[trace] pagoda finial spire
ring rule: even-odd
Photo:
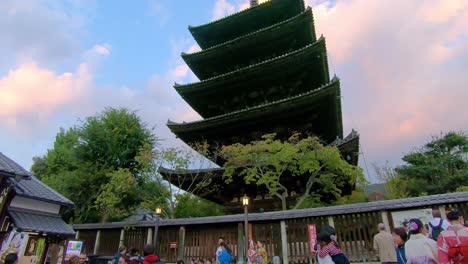
[[[258,4],[258,0],[250,0],[250,5],[251,7],[259,5]]]

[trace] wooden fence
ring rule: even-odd
[[[379,223],[384,223],[388,228],[392,228],[396,225],[392,217],[392,213],[410,210],[429,208],[436,208],[442,210],[446,208],[458,208],[464,215],[468,215],[468,192],[452,196],[457,199],[442,199],[435,197],[424,202],[411,198],[409,203],[403,200],[396,200],[392,205],[390,201],[368,203],[355,205],[299,210],[249,215],[249,239],[264,241],[268,254],[270,264],[274,256],[278,256],[283,259],[284,263],[292,263],[296,264],[309,263],[311,255],[308,234],[307,224],[316,224],[319,233],[321,225],[330,225],[335,227],[339,244],[352,262],[373,262],[378,261],[378,257],[373,248],[373,236],[378,232],[377,227]],[[233,251],[233,255],[238,259],[243,259],[244,231],[242,215],[204,218],[161,220],[158,230],[157,251],[164,261],[168,263],[173,263],[180,259],[184,259],[187,264],[192,258],[198,260],[213,259],[216,250],[218,238],[223,236]],[[154,230],[154,222],[87,224],[73,226],[78,230],[77,238],[84,241],[86,254],[112,255],[116,253],[119,244],[125,244],[128,248],[135,247],[141,250],[146,243],[151,243]]]

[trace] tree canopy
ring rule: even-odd
[[[358,178],[363,178],[361,169],[348,163],[342,159],[340,152],[335,146],[325,146],[315,137],[301,138],[299,134],[294,134],[286,141],[275,140],[275,134],[263,135],[261,140],[244,145],[239,143],[223,147],[220,154],[227,160],[224,165],[225,173],[228,182],[235,176],[243,177],[246,183],[255,183],[266,188],[271,196],[281,199],[283,211],[287,209],[286,198],[290,191],[284,183],[284,177],[305,177],[304,194],[300,196],[293,208],[299,208],[308,200],[323,202],[330,202],[341,197],[343,189],[347,186],[354,186]]]
[[[411,196],[416,196],[428,194],[437,194],[456,191],[460,186],[468,186],[468,136],[462,132],[448,132],[432,138],[432,140],[421,147],[403,157],[403,160],[406,164],[396,168],[396,171],[400,174],[402,178],[408,181],[407,188]]]
[[[139,190],[144,184],[146,180],[141,173],[146,164],[137,159],[140,153],[146,149],[154,149],[157,140],[152,130],[145,125],[136,113],[124,108],[117,109],[109,108],[102,112],[87,118],[78,125],[66,130],[61,128],[58,133],[53,148],[48,150],[46,155],[42,157],[35,157],[31,170],[37,177],[56,190],[70,199],[75,203],[75,208],[71,217],[77,222],[88,222],[105,221],[109,219],[119,219],[131,213],[142,200]]]

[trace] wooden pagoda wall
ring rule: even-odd
[[[361,213],[344,213],[340,215],[296,218],[281,220],[260,221],[249,223],[249,239],[265,241],[270,264],[274,256],[279,256],[282,260],[287,251],[287,262],[296,264],[309,263],[310,254],[308,239],[307,224],[316,224],[318,228],[324,224],[328,224],[335,227],[339,244],[352,262],[374,262],[378,261],[376,253],[373,249],[373,237],[377,232],[377,223],[385,223],[392,228],[393,224],[391,213],[399,210],[386,210]],[[196,224],[179,226],[172,225],[159,227],[158,234],[157,252],[166,263],[174,263],[182,257],[187,264],[193,258],[197,260],[208,259],[213,259],[216,250],[218,237],[224,237],[232,249],[236,260],[242,256],[243,240],[243,223],[239,222],[231,223]],[[145,227],[135,227],[88,229],[75,227],[78,231],[77,238],[85,242],[85,252],[90,255],[94,254],[106,256],[110,256],[116,253],[119,244],[124,244],[129,248],[136,247],[142,252],[144,244],[152,242],[154,227],[149,225]],[[431,208],[459,208],[464,215],[468,215],[468,202],[454,204],[438,205]],[[424,207],[407,208],[403,210],[410,210],[428,208],[432,206],[422,206]],[[178,242],[178,248],[171,248],[170,244]],[[286,234],[284,241],[282,235]]]

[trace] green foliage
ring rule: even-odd
[[[457,192],[468,192],[468,186],[461,186],[457,188],[456,191]]]
[[[203,169],[209,167],[211,162],[204,157],[209,157],[209,144],[202,142],[192,145],[192,149],[180,148],[166,148],[161,150],[158,160],[156,169],[154,173],[159,175],[157,170],[162,167],[167,170],[164,174],[167,178],[165,184],[167,191],[167,209],[166,216],[171,218],[218,215],[213,212],[205,210],[206,214],[199,210],[192,210],[186,206],[186,204],[199,205],[204,205],[208,202],[193,195],[200,195],[202,191],[205,193],[213,192],[217,187],[212,182],[212,174]],[[181,209],[183,213],[180,213]]]
[[[58,133],[52,149],[48,150],[45,156],[35,158],[32,170],[40,179],[75,203],[74,213],[70,217],[77,223],[102,221],[110,219],[120,219],[130,213],[143,199],[140,190],[149,180],[142,175],[146,168],[151,162],[143,162],[138,158],[141,152],[151,152],[154,148],[157,141],[151,130],[144,124],[136,113],[123,108],[119,109],[109,108],[99,114],[87,118],[78,125],[67,130],[61,129]]]
[[[223,207],[217,204],[192,195],[188,193],[177,195],[177,207],[175,213],[175,218],[183,218],[198,217],[213,216],[217,216],[224,215],[224,211]]]
[[[332,201],[338,199],[342,194],[342,189],[346,186],[355,185],[358,178],[364,178],[361,169],[348,163],[342,159],[339,150],[333,146],[323,146],[316,137],[300,138],[300,134],[293,134],[285,143],[275,138],[275,134],[263,135],[261,140],[244,145],[239,143],[223,147],[221,154],[227,161],[224,165],[226,180],[230,182],[232,178],[238,176],[243,177],[246,183],[255,183],[260,186],[266,187],[270,195],[277,197],[282,201],[283,210],[287,210],[286,195],[289,191],[283,183],[285,177],[306,177],[305,192],[297,201],[295,208],[301,207],[304,201],[317,201],[317,194],[321,201]]]
[[[413,196],[418,196],[426,194],[437,194],[455,191],[458,187],[468,185],[468,136],[461,132],[450,132],[437,137],[433,137],[432,140],[419,149],[404,156],[403,160],[406,164],[397,168],[396,171],[400,174],[403,179],[407,181],[409,194]]]
[[[340,205],[351,204],[368,202],[368,198],[363,189],[359,188],[355,189],[357,190],[353,190],[351,194],[344,196],[340,197],[334,204],[336,205]]]
[[[380,166],[373,164],[377,176],[381,181],[385,182],[385,188],[386,192],[385,199],[398,199],[411,197],[409,193],[408,188],[409,181],[401,176],[399,173],[386,162],[384,165]]]
[[[109,174],[110,180],[100,188],[100,192],[97,197],[95,203],[102,216],[104,216],[102,220],[107,221],[107,217],[111,216],[116,219],[121,219],[130,215],[131,211],[134,211],[135,207],[139,202],[139,198],[136,194],[140,192],[136,180],[132,175],[128,169],[119,169]]]

